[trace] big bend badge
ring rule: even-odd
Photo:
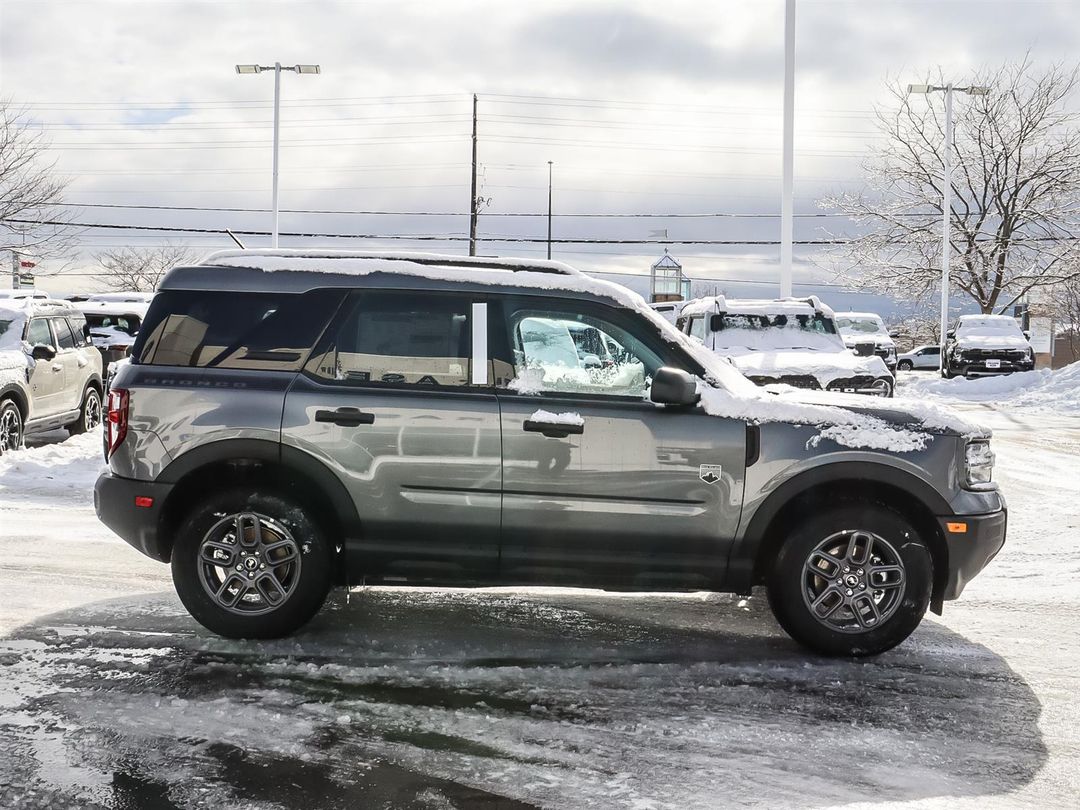
[[[720,481],[722,474],[722,466],[714,464],[701,464],[699,467],[699,476],[701,480],[708,484],[714,484]]]

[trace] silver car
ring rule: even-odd
[[[98,426],[102,416],[102,366],[100,353],[90,344],[86,320],[79,311],[66,302],[31,298],[23,300],[0,300],[0,454],[21,448],[26,434],[66,427],[70,433],[81,433]]]
[[[894,401],[816,392],[771,393],[748,382],[733,366],[681,333],[631,292],[558,263],[402,254],[238,250],[215,253],[200,265],[174,268],[160,285],[127,364],[117,372],[108,395],[107,468],[96,483],[95,502],[100,519],[145,555],[170,564],[177,593],[194,618],[216,634],[263,639],[291,633],[314,617],[334,584],[569,585],[621,590],[707,590],[743,593],[763,584],[779,622],[800,643],[825,654],[865,655],[893,648],[916,628],[928,607],[938,611],[1003,547],[1006,505],[991,478],[993,457],[986,434],[928,406],[911,413]],[[592,327],[614,346],[606,363],[580,351],[571,335]]]

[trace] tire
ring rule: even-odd
[[[835,506],[821,512],[802,522],[785,541],[767,578],[769,604],[780,625],[795,641],[818,653],[833,656],[868,656],[887,651],[904,641],[919,625],[929,605],[933,580],[932,560],[927,546],[909,522],[897,512],[881,504],[862,502]],[[828,550],[840,548],[839,555],[855,549],[854,559],[843,559]],[[870,573],[870,560],[877,558],[877,573]],[[824,576],[811,573],[813,563]]]
[[[903,360],[899,361],[897,366],[898,370],[907,371],[913,371],[913,363],[907,360]]]
[[[23,446],[24,436],[24,424],[22,414],[14,400],[7,398],[0,401],[0,456],[4,456],[5,452],[17,450]]]
[[[197,503],[176,535],[171,560],[173,581],[181,601],[195,620],[214,633],[231,638],[267,639],[287,636],[304,625],[320,610],[330,589],[335,552],[328,538],[303,506],[277,494],[243,487]],[[235,540],[239,525],[246,543],[238,546]],[[257,538],[255,530],[256,520],[260,531]],[[203,560],[203,553],[215,561]]]
[[[102,404],[101,395],[94,386],[90,385],[84,391],[79,417],[77,421],[67,426],[68,433],[73,436],[83,434],[99,426],[102,420]]]

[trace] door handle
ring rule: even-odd
[[[59,364],[53,364],[50,369],[54,372],[59,372],[63,370],[63,366]]]
[[[563,424],[532,420],[530,419],[524,421],[523,428],[525,432],[536,432],[551,438],[565,438],[570,435],[579,435],[584,433],[584,424]]]
[[[333,410],[320,409],[315,412],[315,422],[331,423],[343,426],[356,426],[374,423],[375,417],[374,413],[363,412],[356,408],[348,407],[343,407]]]

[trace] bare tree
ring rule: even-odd
[[[43,132],[32,125],[21,111],[12,107],[8,102],[0,100],[0,250],[12,250],[42,258],[61,254],[68,248],[70,235],[66,216],[59,207],[66,182],[54,174],[54,162],[49,159]]]
[[[1063,333],[1067,338],[1070,349],[1074,355],[1080,355],[1080,276],[1054,286],[1046,291],[1048,302]]]
[[[128,247],[98,254],[97,259],[103,269],[101,280],[109,289],[128,292],[151,292],[155,290],[167,271],[174,266],[192,262],[196,256],[187,246],[167,243],[161,246],[152,248],[134,248]]]
[[[953,288],[972,298],[984,313],[1003,312],[1032,290],[1057,284],[1080,275],[1076,237],[1080,230],[1080,132],[1075,128],[1080,116],[1069,103],[1078,85],[1078,71],[1055,66],[1038,72],[1027,60],[973,77],[970,83],[992,87],[989,96],[957,95],[955,107],[955,145],[952,153],[951,272]],[[908,300],[925,300],[940,285],[944,123],[944,95],[912,96],[898,83],[889,86],[890,104],[877,110],[877,126],[883,134],[883,146],[864,166],[868,176],[867,188],[861,193],[826,197],[821,206],[846,212],[864,231],[833,254],[840,275],[856,286]],[[948,79],[940,74],[935,83],[944,85]]]

